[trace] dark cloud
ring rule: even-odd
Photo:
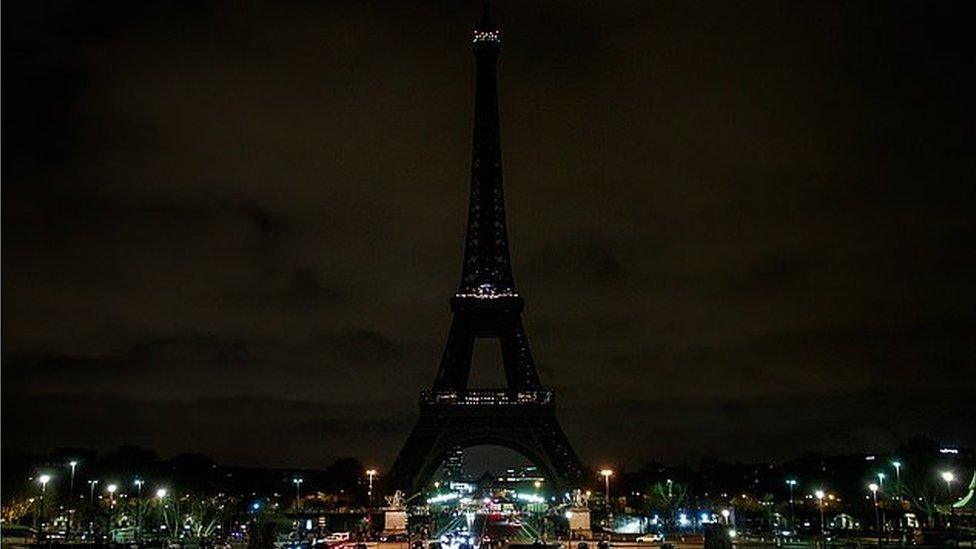
[[[390,456],[407,432],[419,390],[435,375],[449,321],[447,299],[458,282],[466,208],[473,98],[473,64],[466,43],[478,6],[461,3],[218,3],[16,2],[3,8],[3,443],[39,449],[46,445],[143,443],[167,451],[200,450],[241,462],[308,463],[324,455]],[[634,1],[597,4],[498,3],[506,48],[499,65],[504,159],[515,278],[527,298],[526,325],[544,380],[559,390],[560,412],[583,457],[698,459],[699,454],[761,458],[827,445],[841,452],[878,445],[915,432],[934,433],[976,445],[971,429],[951,420],[955,391],[972,385],[976,265],[971,131],[974,64],[966,21],[952,4],[695,3]],[[479,348],[476,379],[496,380],[497,349]],[[286,437],[280,446],[254,442],[270,435]],[[27,428],[27,408],[41,409]]]

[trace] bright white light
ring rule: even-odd
[[[439,503],[452,500],[458,498],[458,494],[450,493],[448,494],[444,494],[436,496],[427,500],[428,503]]]
[[[42,485],[46,485],[51,479],[50,475],[45,474],[38,476],[38,480]]]
[[[118,487],[116,484],[109,484],[107,487],[107,491],[111,494],[113,494],[117,491]]]
[[[572,511],[568,510],[565,513],[565,517],[567,520],[572,519],[573,515]]]
[[[519,493],[517,495],[517,499],[525,501],[532,503],[541,503],[545,501],[544,497],[533,494]]]
[[[724,509],[721,511],[721,515],[725,518],[728,519],[730,515],[730,511],[728,509]]]
[[[735,538],[737,534],[736,530],[732,529],[731,529],[728,531],[730,538]]]
[[[824,491],[822,490],[817,490],[815,493],[815,497],[820,500],[822,500],[825,496],[826,495]]]
[[[941,474],[942,479],[946,482],[948,483],[953,481],[954,479],[954,474],[950,471],[946,471]]]
[[[166,497],[167,493],[167,489],[163,488],[159,488],[156,492],[156,496],[161,499]]]
[[[613,475],[613,471],[610,469],[602,469],[599,474],[605,477],[609,477]]]
[[[873,492],[877,492],[879,488],[879,485],[875,483],[870,483],[868,486],[870,491]]]

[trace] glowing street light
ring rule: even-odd
[[[598,473],[604,477],[605,483],[605,488],[606,504],[609,510],[610,504],[610,478],[615,473],[610,469],[603,469]]]
[[[110,504],[114,507],[115,503],[115,499],[114,497],[115,493],[118,489],[117,484],[111,483],[106,488],[110,496]]]
[[[881,546],[882,542],[882,534],[878,498],[878,492],[880,488],[879,484],[874,483],[870,483],[868,487],[872,494],[876,524],[876,530],[878,538],[878,545]]]
[[[160,488],[156,490],[156,497],[162,500],[166,497],[168,492],[166,488]]]
[[[378,473],[376,469],[370,469],[365,472],[368,478],[368,494],[370,505],[372,505],[373,481],[374,478]]]
[[[950,486],[952,481],[954,481],[954,473],[950,471],[946,471],[941,473],[941,478],[945,481],[947,485],[947,489],[951,489]]]
[[[79,463],[78,461],[74,460],[68,462],[70,469],[69,497],[69,501],[73,500],[73,488],[75,476],[76,468]]]
[[[90,486],[90,505],[94,507],[94,493],[96,485],[100,482],[99,480],[95,479],[91,480],[89,480],[88,483]]]
[[[820,521],[821,533],[825,535],[826,531],[824,520],[824,498],[826,494],[823,490],[817,489],[814,494],[818,501],[819,512],[820,516]]]
[[[299,509],[301,506],[300,487],[303,482],[303,478],[297,477],[292,480],[295,485],[296,489],[296,509]]]
[[[886,477],[886,475],[882,472],[878,472],[877,475],[879,487],[879,490],[883,491],[884,489],[884,481]]]
[[[789,487],[790,521],[791,530],[795,530],[795,516],[794,493],[794,489],[798,482],[796,479],[787,479],[786,483]]]
[[[68,522],[66,529],[67,536],[70,536],[71,532],[71,520],[72,518],[74,505],[73,490],[76,468],[79,463],[77,460],[72,460],[68,462],[70,469],[69,496]]]
[[[43,474],[38,477],[38,481],[41,485],[40,507],[38,517],[37,538],[39,542],[43,537],[43,523],[44,505],[46,498],[46,488],[51,479],[51,476],[47,474]]]

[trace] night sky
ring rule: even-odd
[[[695,463],[703,455],[732,460],[785,459],[809,450],[832,453],[887,449],[918,433],[952,444],[976,444],[971,412],[976,373],[976,213],[972,20],[948,2],[509,2],[494,6],[505,44],[500,64],[502,141],[514,275],[526,302],[525,323],[543,381],[557,391],[558,416],[585,463],[637,467],[648,460]],[[478,2],[21,2],[3,5],[3,289],[2,445],[40,452],[58,446],[146,445],[165,455],[186,451],[209,453],[224,463],[318,467],[346,454],[388,467],[416,419],[417,392],[433,382],[450,320],[448,300],[458,285],[468,195],[474,91],[470,33],[479,16]],[[504,379],[492,348],[478,348],[474,379],[488,385]]]

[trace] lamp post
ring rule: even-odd
[[[372,506],[373,482],[374,478],[378,473],[376,469],[368,469],[366,473],[368,480],[368,497],[370,506]]]
[[[96,478],[88,481],[90,488],[90,501],[91,515],[89,525],[89,532],[94,534],[94,493],[96,485],[100,482]]]
[[[38,481],[41,485],[40,505],[39,506],[38,519],[37,538],[39,542],[43,539],[43,521],[44,505],[46,497],[46,488],[48,483],[51,479],[50,475],[43,474],[38,477]]]
[[[96,485],[99,483],[99,480],[95,479],[92,480],[89,480],[88,483],[90,486],[90,504],[93,508],[94,506],[94,493]]]
[[[296,490],[296,503],[295,507],[298,511],[301,507],[301,502],[300,489],[303,479],[299,477],[293,478],[293,483],[295,484]]]
[[[668,492],[667,493],[668,503],[670,511],[670,516],[671,528],[675,528],[675,506],[673,500],[673,496],[672,491],[673,483],[672,479],[668,478],[666,482]]]
[[[115,506],[115,493],[118,488],[117,484],[111,483],[106,488],[109,494],[110,498],[110,505],[113,509]]]
[[[898,493],[900,499],[901,496],[900,468],[903,464],[899,461],[893,461],[891,465],[895,468],[896,474],[896,490]]]
[[[369,534],[372,535],[373,525],[372,521],[373,515],[373,482],[374,478],[377,474],[377,469],[368,469],[366,473],[368,480],[368,513],[367,517],[368,523],[367,525]]]
[[[878,498],[879,485],[871,482],[868,487],[872,494],[873,500],[874,511],[876,522],[876,529],[878,541],[878,545],[881,546],[882,542],[882,537]]]
[[[816,490],[815,495],[816,499],[817,497],[820,517],[820,523],[821,533],[824,537],[826,533],[826,528],[824,522],[824,502],[825,492],[822,490]]]
[[[602,469],[599,474],[604,477],[605,483],[605,498],[608,511],[609,513],[611,503],[610,496],[610,478],[613,474],[613,471],[610,469]]]
[[[788,479],[786,482],[789,487],[789,495],[790,517],[790,525],[791,531],[795,531],[795,517],[794,494],[794,489],[797,484],[797,479]]]
[[[79,462],[75,460],[71,460],[68,464],[70,468],[69,495],[68,520],[66,530],[66,537],[71,537],[72,517],[74,510],[73,488],[75,476],[76,468]]]
[[[142,488],[144,483],[144,481],[138,478],[134,480],[134,484],[137,488],[137,497],[136,504],[137,508],[136,527],[136,537],[137,543],[140,537],[141,531],[142,500],[141,497]]]
[[[168,493],[167,488],[158,488],[156,491],[156,496],[159,500],[160,506],[160,510],[162,518],[163,525],[169,534],[168,520],[165,509],[165,499]]]
[[[951,530],[955,529],[955,524],[954,509],[951,494],[951,484],[954,480],[954,473],[950,471],[945,471],[941,473],[941,478],[945,481],[947,489],[947,504],[949,508],[950,518],[947,530]]]

